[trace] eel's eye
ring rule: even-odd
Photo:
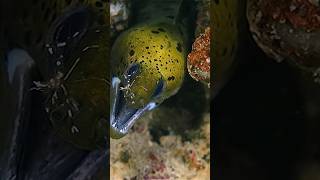
[[[127,74],[129,78],[130,78],[136,74],[139,70],[139,65],[138,64],[134,64],[127,70]]]
[[[54,41],[58,43],[66,43],[73,39],[75,39],[79,38],[84,34],[87,29],[89,25],[89,14],[88,10],[84,9],[80,9],[68,15],[65,15],[68,17],[62,18],[62,19],[58,25],[54,34]]]
[[[164,81],[161,79],[160,79],[157,84],[156,88],[153,95],[151,96],[154,97],[158,97],[156,96],[160,95],[164,88]]]

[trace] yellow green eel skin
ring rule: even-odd
[[[241,30],[244,26],[245,10],[246,0],[212,0],[210,12],[211,16],[210,21],[211,19],[212,38],[211,42],[212,72],[212,88],[213,96],[217,93],[226,80],[234,64],[234,60],[238,49],[239,43],[239,38]]]
[[[135,5],[133,25],[119,36],[113,45],[111,53],[112,75],[112,90],[111,117],[110,121],[111,125],[111,138],[119,138],[124,136],[137,119],[146,112],[161,104],[164,100],[177,93],[184,79],[186,68],[186,59],[188,48],[190,48],[189,38],[190,34],[188,26],[190,25],[188,13],[193,14],[187,9],[191,1],[185,0],[138,0],[133,3]]]
[[[14,49],[19,49],[28,53],[35,62],[41,77],[40,81],[35,81],[33,90],[40,90],[47,99],[43,103],[48,118],[57,134],[66,140],[83,149],[94,149],[98,147],[105,147],[107,142],[109,112],[109,68],[108,63],[109,41],[109,6],[106,0],[14,0],[2,2],[3,11],[1,13],[9,17],[1,21],[1,25],[0,34],[4,34],[1,40],[2,48],[0,52],[2,62],[4,60],[2,54],[10,52]]]

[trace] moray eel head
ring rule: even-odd
[[[136,120],[140,118],[145,112],[151,110],[160,104],[166,99],[176,93],[182,84],[185,68],[185,58],[186,54],[181,35],[174,30],[174,28],[169,25],[154,24],[152,25],[136,26],[121,34],[115,42],[111,52],[112,71],[111,106],[111,116],[110,120],[111,128],[111,138],[119,138],[125,135],[132,126]]]

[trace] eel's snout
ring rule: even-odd
[[[129,105],[125,97],[124,96],[124,92],[120,88],[121,84],[121,80],[117,77],[113,77],[112,79],[111,98],[111,103],[110,130],[110,137],[113,138],[117,139],[122,137],[126,135],[127,134],[129,130],[134,124],[144,113],[153,109],[156,107],[156,103],[151,101],[147,104],[146,105],[139,108],[134,108]]]

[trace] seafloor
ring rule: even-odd
[[[210,117],[208,113],[204,115],[200,128],[189,133],[198,134],[190,140],[184,141],[181,135],[177,135],[171,134],[160,136],[158,143],[149,132],[150,125],[149,121],[152,120],[155,113],[151,112],[141,119],[138,124],[137,123],[131,133],[119,140],[111,140],[110,153],[110,176],[112,180],[135,179],[203,179],[201,180],[209,179],[210,175]]]

